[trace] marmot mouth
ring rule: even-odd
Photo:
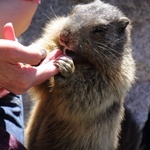
[[[77,55],[78,54],[74,51],[69,49],[65,49],[65,54],[70,57],[75,58]]]

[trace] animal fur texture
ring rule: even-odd
[[[30,150],[116,150],[118,143],[118,138],[120,131],[120,124],[122,120],[124,112],[123,104],[125,96],[134,81],[135,68],[134,61],[132,57],[131,42],[130,36],[131,28],[131,24],[129,19],[125,17],[121,11],[115,7],[98,0],[94,1],[95,2],[75,6],[70,14],[65,17],[58,17],[48,23],[42,36],[34,44],[40,49],[47,49],[50,53],[53,49],[60,48],[68,56],[59,58],[54,64],[59,67],[60,73],[41,84],[31,89],[30,94],[36,101],[31,114],[26,131],[27,149]]]

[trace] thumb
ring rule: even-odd
[[[16,41],[16,38],[14,30],[12,23],[6,23],[3,29],[3,33],[4,39]]]
[[[17,38],[16,38],[14,30],[12,23],[6,23],[4,27],[3,28],[3,36],[5,40],[4,42],[3,40],[4,48],[5,49],[12,49],[13,51],[13,56],[15,56],[15,59],[11,59],[13,62],[15,64],[19,62],[23,63],[32,64],[30,65],[34,64],[34,65],[38,63],[46,57],[46,52],[43,50],[39,51],[39,50],[34,49],[31,51],[30,47],[23,46],[23,45],[18,42],[17,41]],[[10,51],[5,51],[4,55],[5,54],[8,54],[6,53]],[[9,42],[9,45],[5,43]],[[17,44],[16,46],[16,42],[18,43]],[[4,46],[7,45],[7,47]],[[12,41],[16,41],[14,42]],[[6,58],[5,56],[4,58]]]
[[[1,98],[7,95],[8,93],[9,95],[9,91],[5,90],[5,89],[0,87],[0,98]]]

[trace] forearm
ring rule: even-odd
[[[12,22],[13,25],[15,30],[16,36],[18,36],[24,32],[27,29],[31,22],[33,16],[38,6],[38,3],[33,2],[29,2],[29,0],[1,0],[0,3],[0,14],[3,14],[1,15],[0,16],[0,38],[3,38],[2,29],[3,31],[3,26],[8,22]]]

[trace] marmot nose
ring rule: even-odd
[[[67,46],[68,42],[69,44],[69,39],[70,31],[66,30],[62,30],[59,37],[60,44],[64,46]]]

